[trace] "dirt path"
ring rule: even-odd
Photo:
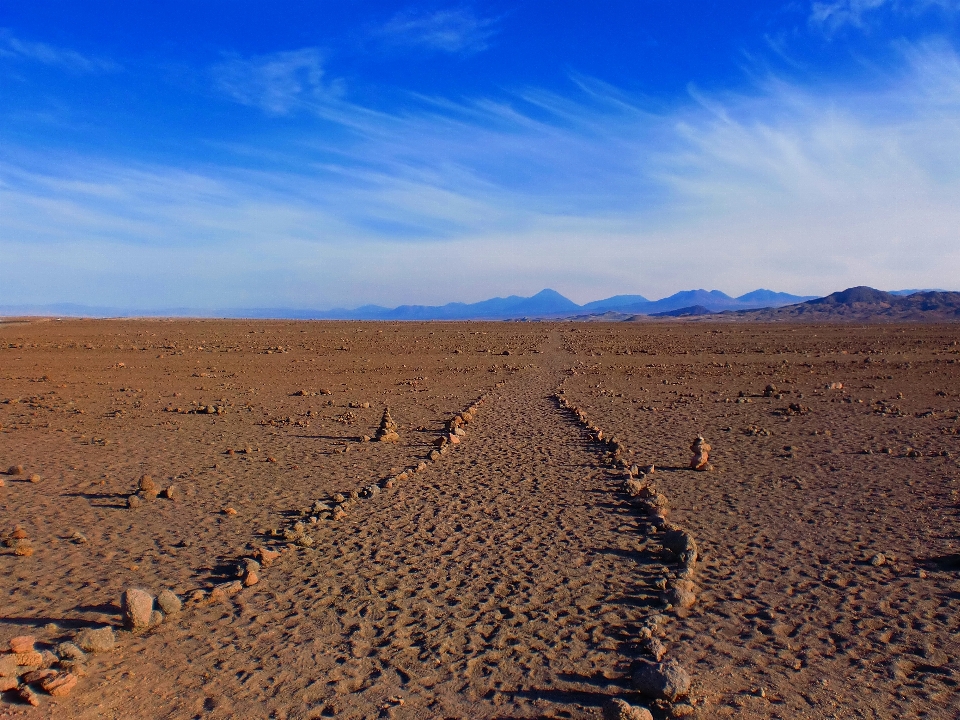
[[[491,395],[461,445],[409,481],[359,505],[342,525],[317,536],[317,549],[291,552],[268,572],[266,582],[240,595],[239,603],[190,612],[180,623],[153,636],[131,641],[127,654],[140,667],[111,689],[112,707],[89,708],[90,713],[125,715],[148,696],[170,717],[324,717],[484,717],[595,716],[606,695],[621,693],[628,684],[624,652],[639,625],[656,611],[652,574],[660,567],[642,552],[643,540],[628,509],[613,492],[616,481],[599,463],[598,449],[551,397],[563,374],[556,362],[528,369]]]

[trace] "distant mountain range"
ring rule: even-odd
[[[371,305],[350,309],[336,309],[324,311],[281,308],[262,308],[219,310],[205,310],[182,308],[142,311],[63,304],[28,306],[0,306],[0,316],[143,317],[190,317],[286,319],[374,320],[391,321],[553,319],[616,321],[648,317],[677,318],[721,315],[728,319],[779,320],[785,319],[864,318],[873,314],[887,318],[954,318],[950,313],[960,306],[960,293],[940,291],[899,291],[885,292],[865,287],[856,287],[824,297],[800,296],[760,289],[734,298],[717,290],[690,290],[652,301],[640,295],[620,295],[579,305],[553,290],[545,289],[531,297],[510,296],[473,303],[450,303],[442,306],[404,305],[393,308]]]
[[[574,316],[613,313],[629,315],[651,315],[666,313],[697,305],[710,312],[776,307],[808,300],[815,296],[798,296],[761,289],[733,298],[719,291],[693,290],[680,292],[663,299],[652,301],[640,295],[620,295],[580,305],[551,289],[545,289],[531,297],[510,296],[505,298],[494,298],[475,303],[450,303],[442,306],[404,305],[393,308],[371,305],[350,309],[339,308],[325,311],[281,308],[257,308],[222,310],[208,310],[177,308],[145,312],[67,304],[24,306],[0,306],[0,314],[9,316],[24,315],[97,317],[127,317],[146,316],[169,317],[223,317],[295,319],[380,320],[493,320],[567,318]]]
[[[736,320],[769,321],[802,321],[817,322],[821,321],[894,322],[937,322],[960,321],[960,292],[940,291],[886,292],[863,286],[859,286],[791,306],[723,314],[734,315]]]

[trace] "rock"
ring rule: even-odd
[[[129,588],[123,592],[121,599],[122,612],[126,626],[134,630],[141,630],[149,627],[153,610],[154,598],[144,590],[133,588]]]
[[[647,487],[646,484],[638,480],[632,478],[623,483],[623,489],[625,493],[631,497],[639,497]]]
[[[887,560],[886,556],[882,553],[877,553],[871,558],[870,563],[872,566],[877,567],[881,566],[885,564]]]
[[[429,455],[429,459],[432,461],[437,461],[441,458],[441,454],[440,452],[436,450],[432,450]]]
[[[17,677],[12,677],[0,676],[0,692],[5,692],[14,689],[19,685],[19,681]]]
[[[398,428],[397,424],[390,415],[389,408],[385,408],[380,425],[376,433],[375,440],[382,442],[395,442],[399,441],[399,436],[397,432]]]
[[[455,434],[450,433],[446,437],[447,441],[451,444],[460,444],[460,437]]]
[[[699,435],[690,446],[690,450],[694,453],[690,463],[690,468],[699,471],[706,471],[712,469],[709,463],[709,454],[712,448],[704,439],[703,437]]]
[[[673,701],[685,696],[689,693],[691,682],[689,676],[679,663],[673,660],[669,660],[665,662],[657,662],[641,659],[633,675],[633,684],[640,693],[648,697]]]
[[[40,681],[48,677],[56,676],[58,671],[47,668],[49,669],[40,669],[28,672],[21,676],[21,682],[28,684],[32,684]]]
[[[167,499],[174,500],[178,497],[178,491],[175,485],[170,485],[162,492],[162,496]]]
[[[35,637],[27,635],[12,637],[9,641],[9,648],[14,653],[18,653],[31,652],[35,650]]]
[[[659,638],[653,637],[651,632],[651,637],[647,638],[642,644],[644,651],[651,656],[658,662],[660,662],[665,654],[666,654],[667,648]]]
[[[41,476],[38,474],[32,474],[28,477],[29,482],[36,484],[41,482]]]
[[[29,687],[24,685],[19,690],[19,698],[32,706],[36,707],[40,705],[40,699]]]
[[[60,660],[58,664],[59,668],[63,671],[72,673],[78,677],[85,677],[87,674],[87,669],[85,661],[73,660]]]
[[[141,498],[137,495],[130,495],[127,499],[127,506],[131,509],[135,509],[141,507],[142,503]]]
[[[24,529],[21,526],[17,525],[9,537],[13,540],[23,540],[28,539],[28,535]]]
[[[229,516],[235,516],[239,513],[238,512],[237,510],[231,507],[227,507],[222,510],[222,514]]]
[[[41,682],[41,687],[49,694],[56,697],[67,696],[76,685],[78,680],[77,676],[66,671],[47,678]]]
[[[44,659],[40,652],[32,651],[21,653],[16,653],[11,656],[15,658],[17,666],[38,668],[43,665]]]
[[[4,655],[0,655],[0,678],[11,677],[15,677],[18,673],[18,666],[15,655],[8,654]]]
[[[653,720],[652,714],[645,708],[634,706],[619,698],[613,698],[604,703],[603,708],[603,716],[604,720]]]
[[[264,567],[268,567],[280,557],[280,553],[266,548],[259,548],[256,553],[256,555],[259,561]]]
[[[164,615],[161,611],[157,610],[153,610],[150,616],[149,627],[155,627],[161,624],[164,619]]]
[[[16,540],[13,546],[14,552],[15,555],[23,557],[31,557],[35,552],[29,540]]]
[[[56,649],[56,654],[62,659],[77,661],[86,661],[86,656],[82,649],[72,642],[61,642]]]
[[[50,668],[55,664],[59,662],[58,656],[52,652],[48,650],[41,651],[41,656],[43,660],[42,667],[46,668]]]
[[[696,602],[696,586],[692,581],[685,579],[680,579],[673,582],[665,594],[665,600],[674,606],[685,609],[692,607]]]
[[[24,474],[24,469],[22,465],[15,465],[8,468],[7,474],[11,476],[18,476]]]
[[[242,582],[245,587],[249,587],[254,585],[259,582],[259,577],[256,571],[252,569],[248,569],[243,575]]]
[[[112,650],[115,645],[115,636],[112,627],[103,627],[95,629],[86,629],[79,632],[75,638],[75,642],[83,651],[92,653],[107,652]]]
[[[696,709],[691,705],[687,703],[677,703],[671,709],[671,717],[677,718],[690,717],[696,713]]]
[[[142,475],[138,483],[138,491],[156,496],[157,492],[157,488],[151,476],[149,475]]]

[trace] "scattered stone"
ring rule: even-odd
[[[14,676],[12,677],[0,676],[0,692],[5,692],[16,688],[19,684],[18,678]]]
[[[42,666],[44,661],[42,654],[36,651],[28,651],[30,652],[18,653],[13,654],[18,666],[38,668]]]
[[[773,397],[778,394],[778,390],[774,384],[768,384],[765,389],[763,395],[765,397]]]
[[[19,697],[25,702],[35,707],[40,706],[40,698],[28,686],[24,685],[19,690]]]
[[[231,507],[227,507],[222,510],[223,514],[230,516],[235,516],[238,514],[237,510]]]
[[[45,679],[40,683],[43,690],[55,697],[67,696],[76,685],[78,680],[77,676],[68,672],[56,674]]]
[[[15,656],[10,654],[0,656],[0,678],[11,677],[15,677],[18,673],[18,665]]]
[[[676,607],[687,609],[691,607],[696,603],[695,584],[691,581],[687,579],[680,579],[673,582],[665,595],[666,601]]]
[[[20,653],[31,652],[35,650],[35,637],[27,635],[14,637],[9,640],[9,648],[14,653]]]
[[[142,503],[141,498],[137,495],[130,495],[127,499],[127,506],[131,509],[135,509],[141,507]]]
[[[116,642],[114,632],[111,627],[103,627],[95,629],[86,629],[79,632],[75,638],[75,642],[83,651],[93,653],[106,652],[111,651],[114,647]]]
[[[77,661],[86,661],[86,654],[75,643],[67,641],[59,644],[56,649],[57,655],[62,659]]]
[[[38,474],[32,474],[28,477],[29,482],[36,484],[41,482],[41,476]]]
[[[645,652],[653,657],[658,662],[660,662],[666,653],[667,649],[663,642],[658,638],[653,636],[651,631],[649,638],[646,638],[642,645]]]
[[[447,441],[451,444],[460,444],[460,437],[455,434],[451,433],[446,436]]]
[[[280,553],[266,548],[259,548],[256,552],[257,559],[264,567],[268,567],[280,557]]]
[[[259,581],[259,577],[256,571],[252,569],[246,570],[242,579],[242,582],[245,587],[249,587],[258,583]]]
[[[691,450],[694,454],[691,460],[690,465],[691,469],[699,471],[708,471],[713,469],[709,462],[709,452],[713,449],[700,434],[699,434],[690,447]]]
[[[376,434],[375,439],[380,442],[398,442],[400,438],[398,432],[398,425],[392,418],[389,411],[389,408],[385,408],[380,425]]]
[[[121,600],[122,612],[126,626],[134,630],[141,630],[150,626],[153,609],[154,598],[144,590],[133,588],[129,588],[122,593]]]
[[[157,610],[152,610],[149,621],[149,627],[155,627],[161,624],[164,619],[164,615],[161,611]]]
[[[167,499],[174,500],[178,497],[178,491],[175,485],[169,485],[166,489],[162,491],[161,496]]]
[[[612,698],[603,704],[603,716],[604,720],[653,720],[652,714],[645,708],[634,706],[619,698]]]
[[[22,465],[15,465],[8,468],[7,474],[11,476],[18,476],[24,474],[24,469]]]
[[[48,677],[56,676],[58,671],[47,668],[45,669],[40,669],[28,672],[21,676],[21,682],[28,684],[32,684],[40,681]]]
[[[15,541],[13,546],[15,555],[23,557],[31,557],[35,552],[29,540],[24,539]]]
[[[26,531],[20,526],[18,524],[10,535],[11,540],[24,540],[28,538]]]
[[[877,553],[871,558],[870,563],[872,566],[877,567],[884,565],[887,561],[886,556],[882,553]]]
[[[624,483],[623,488],[625,493],[631,497],[640,497],[647,488],[646,484],[636,479],[631,478]]]
[[[432,450],[429,455],[429,459],[434,462],[439,460],[441,458],[441,454],[440,452],[436,450]]]
[[[664,662],[657,662],[641,659],[633,675],[633,684],[640,693],[651,698],[673,701],[685,696],[689,693],[691,682],[689,675],[677,661],[671,660]]]
[[[696,709],[690,703],[677,703],[672,706],[671,711],[671,717],[677,718],[681,718],[693,716],[696,712]]]
[[[81,544],[85,544],[89,542],[88,538],[82,533],[78,531],[76,531],[71,535],[70,540],[74,543],[79,545]]]
[[[41,656],[43,660],[42,667],[47,668],[51,667],[55,664],[59,662],[58,656],[52,652],[48,650],[41,651]]]
[[[163,589],[158,595],[156,599],[157,605],[165,615],[170,616],[177,614],[182,609],[182,602],[178,596],[169,589]]]
[[[138,491],[144,496],[150,499],[154,499],[158,495],[158,490],[151,476],[147,475],[143,475],[140,479],[138,485]]]

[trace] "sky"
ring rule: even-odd
[[[640,294],[655,299],[689,288],[719,289],[735,296],[760,287],[810,296],[863,284],[886,289],[933,287],[960,290],[960,0],[808,0],[788,2],[489,0],[483,3],[197,0],[154,2],[0,2],[0,305],[69,303],[147,311],[174,308],[314,308],[467,302],[552,288],[581,303],[617,294]]]

